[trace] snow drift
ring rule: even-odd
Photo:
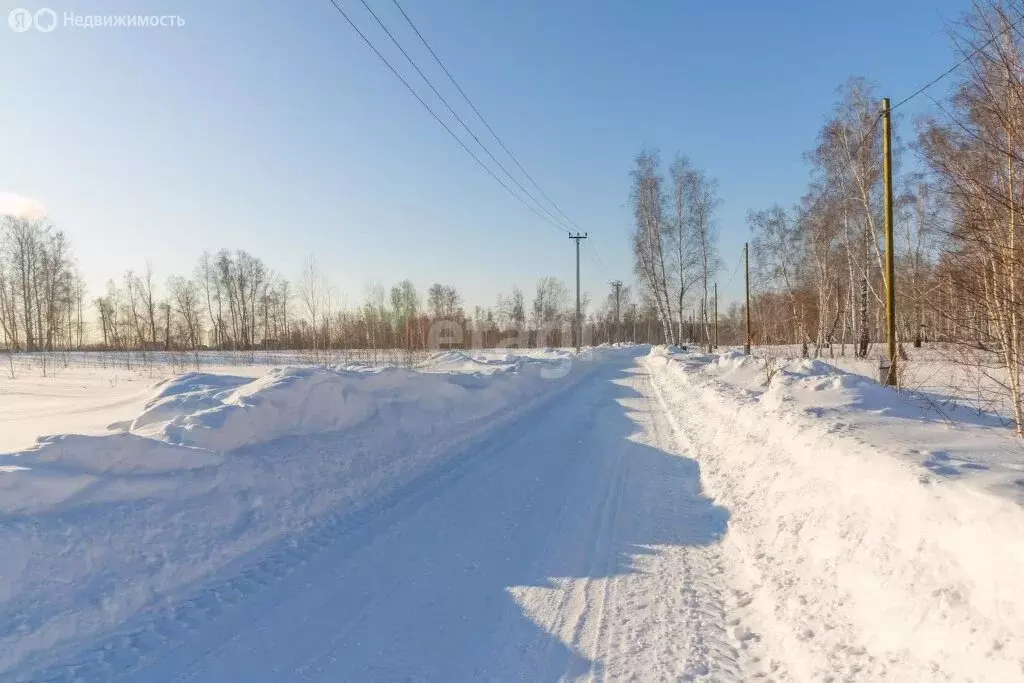
[[[282,368],[256,378],[190,372],[160,385],[137,418],[111,426],[120,432],[101,436],[67,435],[44,438],[32,449],[0,457],[0,674],[35,669],[108,631],[142,611],[188,592],[192,586],[244,564],[268,544],[330,516],[342,515],[385,495],[465,452],[486,432],[542,404],[587,373],[592,366],[578,357],[532,358],[511,357],[487,363],[487,372],[466,372],[464,358],[449,358],[460,370],[425,372],[394,368]]]
[[[780,361],[768,387],[764,361],[731,352],[722,355],[674,354],[659,350],[648,359],[659,391],[672,413],[679,433],[696,448],[708,492],[733,514],[725,543],[749,560],[744,568],[766,648],[799,667],[790,671],[797,680],[1006,681],[1024,678],[1024,513],[1014,493],[1024,468],[1018,445],[1002,430],[979,419],[951,424],[910,398],[818,361]]]

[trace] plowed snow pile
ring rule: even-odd
[[[362,369],[280,368],[257,378],[201,373],[185,374],[162,384],[136,418],[112,426],[119,432],[100,436],[68,435],[41,438],[35,449],[0,456],[0,675],[44,653],[49,658],[105,632],[138,613],[242,562],[267,544],[313,524],[327,515],[340,515],[392,491],[427,471],[459,456],[479,435],[539,404],[580,379],[593,364],[572,357],[514,358],[480,361],[486,372],[467,371],[464,358],[439,359],[432,373],[392,368]]]
[[[708,493],[733,513],[724,543],[745,558],[756,631],[797,680],[936,681],[1024,681],[1024,459],[1015,439],[986,416],[962,414],[950,422],[916,399],[817,361],[782,361],[766,390],[765,362],[732,352],[721,355],[676,353],[655,349],[647,361],[680,433],[694,444]]]

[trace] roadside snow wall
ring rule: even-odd
[[[588,373],[595,363],[586,361],[597,352],[555,359],[511,358],[484,373],[427,373],[395,368],[373,369],[283,368],[256,379],[190,372],[163,384],[136,419],[111,426],[121,431],[103,436],[66,435],[42,438],[34,449],[0,456],[0,673],[33,668],[111,630],[140,611],[188,593],[191,587],[259,555],[259,548],[310,527],[326,516],[338,517],[380,498],[453,459],[470,454],[484,435],[541,406]]]
[[[730,352],[720,356],[672,353],[656,348],[647,359],[659,395],[672,415],[679,439],[695,451],[707,492],[732,513],[725,543],[744,564],[737,572],[747,577],[758,636],[781,660],[799,664],[789,672],[795,680],[938,681],[1024,681],[1024,510],[1014,500],[967,478],[950,474],[957,462],[976,461],[986,452],[990,463],[977,465],[980,475],[1000,461],[1005,472],[1023,469],[1019,447],[1000,429],[983,425],[949,426],[888,389],[816,361],[779,361],[778,372],[765,390],[764,361]],[[915,440],[948,446],[924,457]],[[945,463],[946,471],[928,466],[930,462]]]

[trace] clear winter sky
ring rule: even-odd
[[[2,0],[0,22],[0,190],[42,201],[56,225],[68,233],[92,294],[130,267],[141,271],[149,258],[160,277],[190,273],[202,249],[244,248],[290,279],[298,276],[304,256],[313,252],[351,305],[361,301],[367,284],[411,278],[422,292],[435,280],[457,285],[470,309],[519,284],[530,298],[536,278],[551,274],[573,283],[572,242],[519,205],[469,158],[366,47],[327,0],[48,0]],[[667,161],[679,149],[720,181],[722,284],[733,274],[746,233],[746,210],[796,201],[807,186],[803,158],[835,100],[835,89],[851,75],[865,75],[896,102],[958,61],[947,32],[968,8],[969,0],[733,0],[399,0],[446,64],[533,177],[590,236],[604,269],[587,253],[582,260],[584,289],[601,299],[611,278],[633,281],[627,236],[630,159],[641,146],[659,147]],[[50,33],[11,31],[5,19],[13,6],[90,14],[174,14],[186,19],[182,28],[58,28]],[[368,0],[460,109],[471,115],[425,52],[390,0]],[[413,83],[415,75],[356,0],[342,4]],[[913,118],[931,104],[921,97],[904,108],[898,125],[908,139]],[[722,292],[725,300],[742,296],[742,273]],[[929,92],[945,94],[949,80]]]

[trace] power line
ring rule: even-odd
[[[740,266],[743,262],[743,253],[741,253],[733,272],[723,289],[728,289],[736,275]]]
[[[840,169],[838,175],[842,175],[851,165],[868,139],[872,136],[878,125],[882,117],[880,112],[874,119],[871,126],[867,132],[859,141],[853,150],[845,164]],[[802,211],[800,216],[796,219],[798,223],[814,212],[832,189],[839,185],[833,183],[827,184],[817,198],[810,207]]]
[[[972,138],[1000,153],[1006,155],[1019,162],[1024,161],[1022,158],[1010,150],[1004,148],[979,135],[968,127],[961,121],[955,117],[939,102],[930,96],[926,96],[946,117],[951,122],[958,126],[963,132]]]
[[[919,88],[913,93],[890,108],[890,112],[895,110],[904,104],[913,99],[958,69],[1010,30],[1015,29],[1018,24],[1024,21],[1024,16],[1022,16],[1015,21],[1009,24],[997,34],[967,55],[960,61],[938,76]]]
[[[604,265],[603,261],[598,252],[596,246],[591,242],[586,243],[588,247],[592,252],[591,259],[605,277],[609,277]]]
[[[951,74],[1010,30],[1016,29],[1017,25],[1024,21],[1024,14],[1015,21],[1009,24],[993,37],[975,49],[954,65],[917,89],[911,94],[889,108],[890,113],[920,95],[940,81]],[[846,164],[841,168],[840,173],[845,172],[867,140],[874,132],[882,116],[881,112],[874,120],[872,126],[864,137],[860,141],[854,150]],[[827,185],[817,199],[807,210],[803,211],[800,220],[815,211],[820,203],[835,185]]]
[[[469,155],[500,185],[519,202],[540,218],[554,227],[564,232],[570,232],[562,226],[550,220],[528,203],[497,176],[451,129],[425,101],[358,27],[339,4],[337,0],[329,0],[334,7],[363,41],[377,56],[416,99],[462,148]]]
[[[531,200],[554,221],[558,223],[559,219],[529,192],[508,170],[479,138],[438,90],[430,79],[422,70],[376,13],[365,0],[360,0],[361,3],[388,37],[454,118],[507,177]],[[569,230],[559,224],[560,229]]]
[[[588,251],[589,256],[591,261],[600,272],[603,277],[609,277],[609,274],[605,270],[601,268],[600,264],[595,260],[592,254]]]
[[[493,129],[483,115],[468,96],[429,43],[422,34],[401,5],[397,0],[392,0],[415,33],[454,86],[479,119],[513,162],[547,202],[574,228],[579,231],[579,227],[547,194],[521,164],[509,148]]]
[[[1010,30],[1014,30],[1024,19],[1024,14],[1015,21],[1009,24],[993,37],[975,49],[954,65],[920,87],[911,94],[889,108],[890,113],[923,93],[931,87],[958,69]],[[858,143],[846,164],[840,170],[840,175],[848,168],[867,140],[874,132],[883,115],[879,113],[875,118],[871,127],[866,135]],[[822,192],[809,208],[804,211],[798,220],[802,220],[815,211],[820,203],[836,185],[832,184],[825,187]]]

